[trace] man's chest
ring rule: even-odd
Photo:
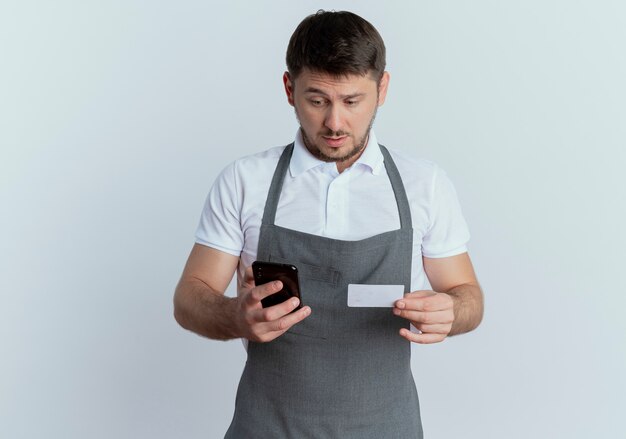
[[[287,175],[283,184],[276,212],[276,225],[303,232],[335,239],[348,240],[357,240],[400,228],[400,224],[397,204],[392,186],[386,174],[376,175],[356,169],[349,169],[338,175],[333,175],[323,169],[316,169],[294,178]],[[258,185],[248,188],[249,192],[256,192],[253,196],[245,197],[241,212],[241,222],[244,233],[248,238],[260,226],[269,187],[268,181],[266,185]]]

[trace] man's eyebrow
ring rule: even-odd
[[[319,94],[325,96],[329,96],[325,92],[319,89],[312,87],[307,87],[304,91],[304,93],[309,94]],[[345,95],[338,96],[342,99],[351,99],[364,96],[366,94],[362,92],[358,92],[358,93],[349,94]]]

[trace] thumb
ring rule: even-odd
[[[432,296],[438,294],[434,291],[430,290],[417,290],[404,295],[405,298],[422,298]]]
[[[253,273],[252,268],[253,267],[249,266],[245,269],[241,287],[244,288],[251,288],[255,286]]]

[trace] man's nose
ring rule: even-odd
[[[341,110],[338,105],[330,105],[328,108],[325,120],[325,126],[333,132],[337,132],[342,130],[342,119]]]

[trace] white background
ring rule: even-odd
[[[626,7],[622,1],[473,1],[360,2],[274,1],[158,1],[1,1],[0,15],[0,438],[219,438],[231,421],[237,383],[246,358],[240,341],[220,342],[203,339],[178,327],[172,316],[172,294],[189,252],[204,199],[217,173],[233,158],[291,141],[298,124],[283,94],[281,81],[287,40],[301,19],[320,8],[353,10],[373,23],[386,41],[391,84],[386,105],[379,111],[375,129],[382,144],[437,162],[448,172],[457,188],[472,235],[470,251],[486,295],[486,317],[478,331],[431,346],[413,346],[413,362],[427,438],[623,438],[626,407],[626,329],[624,289],[626,123]]]

